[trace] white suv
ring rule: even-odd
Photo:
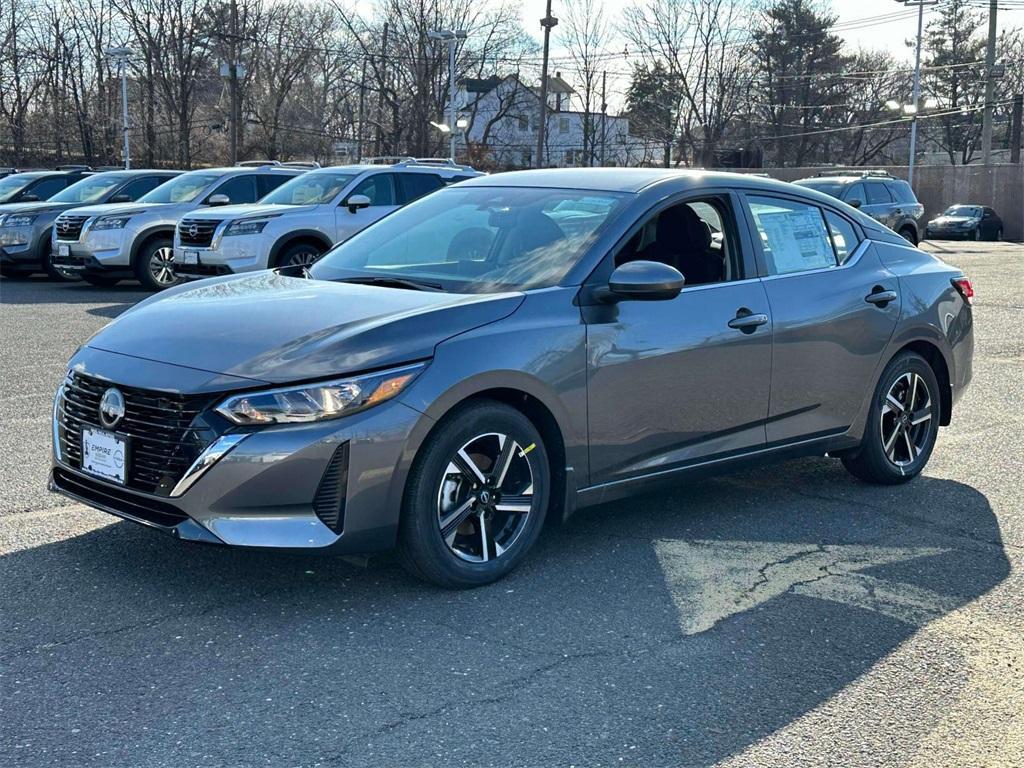
[[[345,240],[396,209],[422,196],[452,183],[484,174],[447,161],[406,158],[385,164],[348,165],[313,170],[283,185],[255,205],[239,205],[193,212],[179,220],[174,239],[174,271],[180,277],[195,278],[286,266],[311,264],[334,245]]]

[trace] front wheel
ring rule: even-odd
[[[162,290],[177,284],[182,279],[173,272],[173,248],[172,241],[168,238],[157,238],[144,245],[139,254],[135,267],[136,276],[145,288],[154,291]]]
[[[506,575],[523,560],[539,535],[549,505],[550,469],[544,441],[533,423],[518,410],[497,402],[480,400],[446,416],[422,446],[411,471],[403,501],[398,548],[399,561],[414,576],[444,587],[465,588],[488,584]]]
[[[275,262],[275,266],[279,268],[301,266],[306,267],[310,266],[320,259],[323,254],[322,249],[312,243],[304,242],[299,242],[285,248],[278,257]]]
[[[863,481],[880,484],[899,484],[916,477],[928,462],[937,438],[940,412],[940,392],[936,376],[930,365],[919,355],[908,352],[895,357],[884,370],[874,394],[862,443],[857,451],[842,458],[845,468]]]

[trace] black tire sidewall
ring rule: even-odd
[[[323,252],[310,243],[300,242],[285,247],[276,258],[273,267],[278,268],[288,266],[293,255],[299,252],[310,251],[317,253],[317,258],[321,257]]]
[[[927,464],[936,442],[941,410],[941,395],[937,379],[933,370],[926,360],[916,353],[906,352],[893,359],[885,368],[874,393],[861,448],[852,463],[858,466],[850,467],[854,474],[866,480],[888,484],[901,483],[916,477]],[[898,467],[888,460],[885,454],[880,434],[880,414],[889,390],[897,379],[908,372],[916,373],[923,378],[928,388],[932,403],[932,417],[929,423],[929,434],[924,449],[909,467]]]
[[[137,279],[146,288],[153,291],[161,291],[171,287],[177,283],[162,285],[155,280],[150,269],[150,263],[156,251],[164,247],[173,247],[173,241],[169,238],[155,238],[144,245],[140,250],[136,258],[135,271]]]
[[[443,586],[465,588],[483,585],[501,578],[516,567],[526,556],[540,534],[550,502],[551,477],[548,455],[540,433],[525,415],[510,406],[494,401],[478,401],[449,413],[435,428],[420,448],[409,476],[403,501],[399,531],[399,558],[413,574],[420,578]],[[511,549],[500,557],[485,563],[473,563],[461,560],[450,551],[442,539],[437,524],[436,498],[442,473],[454,453],[471,438],[489,432],[504,432],[521,445],[535,444],[536,448],[527,454],[534,480],[534,495],[538,507],[531,512],[527,525]]]
[[[96,287],[112,287],[116,285],[120,282],[120,278],[103,275],[92,275],[84,274],[81,279],[87,283]]]

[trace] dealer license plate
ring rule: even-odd
[[[181,264],[186,265],[197,265],[199,262],[199,255],[198,251],[190,250],[184,250],[181,254]]]
[[[124,485],[128,458],[128,445],[125,439],[111,432],[95,429],[85,428],[82,432],[82,470],[94,475]]]
[[[58,255],[61,257],[68,257],[70,254],[70,249],[69,245],[63,244],[58,244],[57,248],[58,250]]]

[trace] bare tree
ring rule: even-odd
[[[598,0],[566,0],[565,29],[562,35],[572,60],[575,80],[582,105],[583,151],[587,166],[593,166],[597,159],[597,147],[599,139],[596,116],[605,108],[601,101],[601,71],[606,54],[604,50],[609,41],[609,26],[605,17],[603,7]]]

